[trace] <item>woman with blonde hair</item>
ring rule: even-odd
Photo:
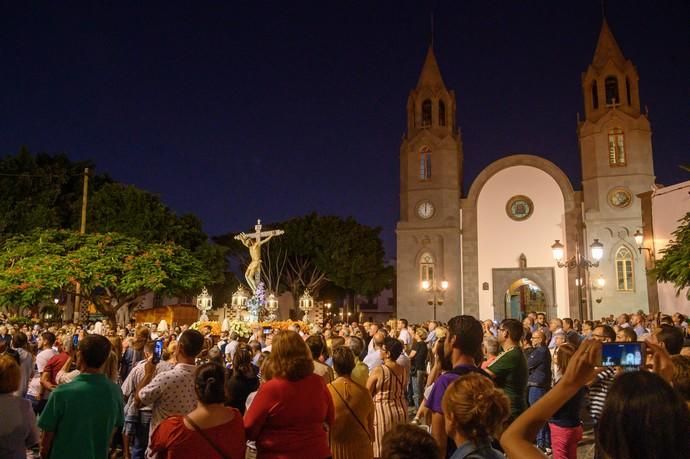
[[[500,389],[496,388],[491,380],[485,376],[478,373],[470,373],[458,378],[447,388],[442,401],[446,432],[449,438],[453,439],[457,447],[450,459],[463,459],[467,457],[489,459],[503,459],[505,455],[491,446],[491,440],[498,437],[502,430],[503,425],[510,415],[510,403],[508,398]]]
[[[0,425],[0,457],[11,459],[24,459],[27,455],[27,449],[37,444],[39,439],[35,416],[30,401],[12,394],[19,388],[21,377],[21,370],[15,359],[7,355],[0,354],[0,412],[4,418]]]
[[[322,377],[313,373],[314,367],[311,352],[302,338],[295,331],[281,331],[274,336],[269,362],[270,368],[264,376],[272,378],[261,385],[246,413],[244,420],[247,439],[256,441],[258,459],[301,459],[306,458],[323,459],[332,457],[328,439],[328,431],[334,420],[334,407],[332,399]]]
[[[144,346],[151,338],[151,333],[149,328],[145,326],[140,326],[136,328],[135,339],[131,342],[122,356],[120,367],[120,380],[124,381],[129,374],[129,373],[139,361],[144,360]]]

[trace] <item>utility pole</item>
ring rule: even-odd
[[[86,217],[88,197],[88,188],[89,168],[84,168],[83,184],[82,205],[81,214],[80,235],[85,234],[86,228]],[[81,305],[81,285],[77,281],[76,286],[74,308],[75,312],[78,312],[78,319],[84,321],[88,314],[88,309],[86,304]]]

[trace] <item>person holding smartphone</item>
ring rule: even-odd
[[[657,344],[647,342],[646,351],[652,363],[651,372],[643,366],[640,371],[627,372],[617,377],[611,386],[600,421],[596,428],[597,443],[604,457],[615,459],[634,457],[662,457],[666,459],[684,459],[690,456],[690,444],[687,439],[690,428],[690,410],[670,384],[673,379],[673,362],[668,352]],[[562,379],[555,387],[514,421],[501,437],[501,444],[508,457],[531,459],[546,457],[532,445],[531,440],[544,422],[548,419],[595,376],[602,361],[602,342],[595,340],[586,340],[580,347],[570,361]]]

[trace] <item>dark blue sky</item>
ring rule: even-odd
[[[23,144],[32,151],[64,152],[74,159],[90,159],[116,179],[158,193],[175,211],[197,213],[210,234],[250,229],[256,217],[270,222],[313,211],[355,217],[365,224],[382,226],[387,253],[394,257],[399,185],[399,144],[405,125],[406,97],[417,80],[429,41],[429,10],[436,3],[435,49],[446,85],[456,91],[459,124],[463,133],[465,161],[464,188],[493,160],[512,153],[534,153],[552,160],[566,171],[576,188],[580,188],[579,155],[576,134],[576,112],[582,112],[580,77],[592,58],[601,23],[601,1],[375,1],[64,2],[3,2],[0,19],[0,154],[16,153]],[[649,106],[658,182],[669,184],[690,178],[677,165],[689,162],[690,11],[685,0],[608,0],[607,18],[625,56],[632,59],[639,72],[642,104]]]

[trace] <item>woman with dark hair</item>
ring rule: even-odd
[[[224,406],[224,381],[225,371],[223,367],[214,363],[208,363],[198,367],[195,374],[195,389],[198,401],[197,408],[185,416],[171,416],[158,425],[152,434],[149,447],[156,457],[170,459],[196,457],[230,459],[245,459],[246,442],[242,416],[237,409]]]
[[[232,370],[228,370],[229,377],[226,380],[225,393],[226,391],[226,405],[234,407],[244,414],[246,405],[246,401],[249,394],[257,390],[259,386],[258,368],[252,364],[253,355],[249,348],[242,343],[236,350],[233,357],[232,366]]]
[[[673,364],[667,350],[647,340],[647,349],[652,358],[654,372],[640,371],[625,373],[615,379],[610,388],[597,429],[598,446],[603,456],[612,459],[685,459],[690,457],[690,410],[670,384],[673,377]],[[560,382],[514,421],[501,437],[501,444],[508,456],[530,459],[546,457],[531,444],[537,430],[585,385],[596,375],[595,366],[600,364],[602,343],[596,340],[585,340],[572,357]]]
[[[332,399],[321,376],[314,374],[314,366],[311,353],[301,336],[293,331],[280,331],[274,337],[269,361],[269,367],[265,373],[266,381],[259,389],[245,415],[245,426],[248,439],[255,440],[259,459],[323,459],[331,457],[327,433],[334,420],[334,408]]]
[[[367,388],[372,394],[375,406],[374,427],[374,457],[381,457],[383,436],[396,425],[407,421],[407,402],[405,398],[405,389],[407,385],[407,375],[405,369],[396,363],[403,350],[402,342],[390,337],[386,337],[380,352],[384,363],[372,371],[367,382]]]
[[[651,458],[678,459],[690,457],[690,411],[678,393],[663,379],[657,374],[644,371],[623,374],[615,379],[609,391],[602,416],[598,426],[598,445],[605,456],[612,459],[625,458]]]
[[[330,431],[330,443],[334,459],[373,459],[373,451],[372,447],[373,433],[374,406],[371,395],[366,388],[354,382],[350,376],[355,366],[355,357],[353,352],[349,347],[339,346],[333,349],[333,365],[338,378],[327,386],[332,396],[335,409],[335,416],[334,423]]]

